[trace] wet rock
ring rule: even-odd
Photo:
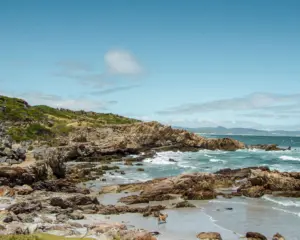
[[[196,206],[187,201],[183,201],[178,203],[174,206],[177,208],[195,208]]]
[[[103,186],[101,189],[100,194],[112,193],[116,193],[120,191],[120,186],[118,185],[112,185],[110,186]]]
[[[273,236],[272,240],[285,240],[285,239],[281,234],[277,233]]]
[[[175,160],[171,158],[170,157],[169,162],[175,162],[173,163],[179,162]]]
[[[137,171],[146,171],[142,168],[137,168]]]
[[[143,166],[145,164],[140,163],[136,163],[135,166]]]
[[[247,189],[242,189],[241,191],[244,196],[254,198],[258,198],[263,196],[265,191],[264,187],[260,186],[253,186],[255,187],[251,187]]]
[[[201,232],[203,233],[199,233],[197,236],[198,239],[203,240],[222,240],[222,238],[220,234],[216,232]]]
[[[229,208],[225,208],[225,210],[233,211],[232,210],[234,209],[230,207]]]
[[[217,195],[214,191],[210,191],[208,190],[206,191],[193,192],[189,192],[184,196],[186,196],[188,200],[206,200],[215,199]]]
[[[253,232],[247,232],[246,234],[246,238],[249,240],[267,240],[267,238],[263,235],[259,233]]]

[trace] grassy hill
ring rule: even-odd
[[[128,118],[113,114],[79,111],[74,111],[67,109],[58,109],[43,105],[31,106],[24,100],[16,98],[12,98],[0,95],[0,122],[6,123],[8,127],[8,132],[13,138],[16,141],[32,140],[41,139],[45,140],[50,139],[56,136],[68,134],[74,128],[82,126],[100,127],[109,124],[125,124],[138,122],[138,120]]]

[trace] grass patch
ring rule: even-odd
[[[21,99],[8,97],[0,95],[0,121],[10,122],[12,127],[9,129],[9,133],[15,141],[34,140],[40,139],[43,140],[48,140],[56,136],[66,136],[72,131],[74,127],[86,126],[99,127],[109,124],[128,124],[140,121],[109,113],[101,113],[81,111],[74,111],[67,109],[58,109],[43,105],[35,106],[31,106],[25,101]]]

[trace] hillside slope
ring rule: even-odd
[[[85,126],[97,127],[112,124],[127,124],[136,122],[140,122],[137,120],[128,118],[113,114],[98,113],[82,111],[74,111],[66,109],[58,109],[43,105],[35,106],[30,106],[25,100],[3,96],[0,95],[0,121],[15,141],[35,140],[39,139],[44,140],[48,140],[61,135],[65,136],[76,127]]]

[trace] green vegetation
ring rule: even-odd
[[[81,111],[74,111],[67,109],[58,109],[43,105],[35,106],[31,106],[25,101],[21,99],[7,97],[0,95],[0,121],[10,123],[9,133],[15,141],[34,140],[47,140],[52,139],[56,136],[66,136],[71,132],[73,128],[83,126],[100,127],[109,124],[125,124],[137,122],[139,120],[132,119],[109,113],[101,113]]]

